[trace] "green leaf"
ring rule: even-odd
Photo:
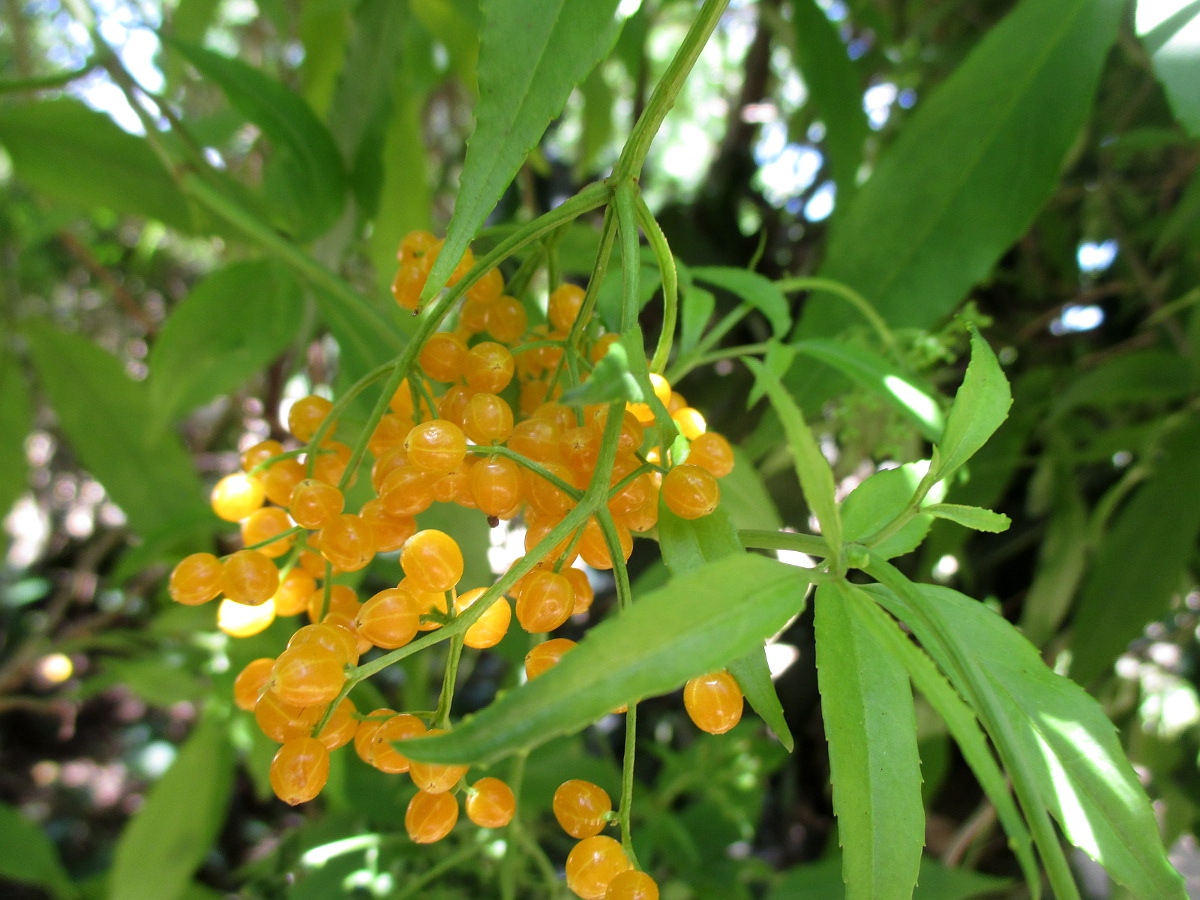
[[[57,851],[42,827],[27,819],[14,807],[0,802],[0,833],[5,837],[0,843],[0,881],[9,880],[43,887],[59,898],[77,897],[78,893],[61,862]]]
[[[1011,881],[962,868],[949,868],[927,856],[921,859],[919,881],[912,895],[913,900],[970,900],[977,897],[1010,896],[998,892],[1013,885]],[[766,900],[840,900],[846,896],[841,874],[843,863],[840,853],[823,856],[820,860],[802,864],[784,872],[766,896]]]
[[[997,533],[1007,530],[1011,524],[1011,519],[1006,515],[979,507],[954,504],[936,503],[922,507],[922,512],[937,518],[946,519],[973,530]]]
[[[1157,458],[1152,461],[1154,471],[1113,519],[1091,561],[1074,620],[1071,676],[1085,685],[1107,670],[1149,622],[1168,614],[1171,602],[1193,556],[1200,531],[1200,419],[1194,415],[1167,437]]]
[[[830,172],[836,184],[839,209],[847,203],[856,189],[856,178],[862,159],[864,141],[870,132],[863,102],[864,84],[862,74],[847,54],[847,47],[822,7],[814,0],[792,0],[793,46],[797,67],[801,72],[810,102],[825,125],[824,147],[829,157]]]
[[[1056,497],[1052,514],[1041,542],[1034,576],[1023,602],[1019,628],[1034,645],[1041,647],[1054,635],[1066,616],[1086,571],[1089,549],[1085,506],[1075,487],[1071,485]]]
[[[843,500],[841,512],[846,541],[861,541],[883,528],[911,505],[916,489],[921,480],[921,465],[911,463],[897,468],[879,471],[868,477]],[[916,514],[900,530],[880,543],[871,546],[872,555],[887,558],[907,554],[920,545],[929,531],[932,521],[928,515]]]
[[[593,627],[579,645],[549,672],[500,697],[487,708],[465,719],[450,735],[405,742],[405,754],[415,759],[445,762],[485,763],[587,726],[620,705],[675,690],[691,677],[722,667],[757,648],[803,608],[807,580],[799,569],[761,556],[745,555],[720,560],[671,581],[662,588],[646,594],[622,613]]]
[[[949,588],[914,584],[885,562],[868,568],[888,589],[867,588],[879,601],[910,628],[978,714],[1012,778],[1027,817],[1050,812],[1070,841],[1102,865],[1114,879],[1144,896],[1184,899],[1183,880],[1167,860],[1151,806],[1120,746],[1115,729],[1095,700],[1074,682],[1049,670],[1035,649],[1010,623],[983,605]],[[1035,826],[1034,834],[1043,856],[1057,852],[1057,835]]]
[[[29,389],[22,368],[9,351],[8,341],[0,344],[0,518],[4,517],[15,502],[27,488],[28,465],[25,450],[25,440],[33,425]]]
[[[405,346],[399,328],[376,307],[367,303],[349,303],[320,288],[314,288],[312,293],[319,315],[338,343],[339,351],[339,377],[347,386],[378,366],[399,354]]]
[[[839,341],[829,339],[813,338],[794,342],[784,346],[796,353],[820,360],[838,371],[856,383],[884,398],[912,423],[927,440],[936,441],[941,438],[944,427],[944,418],[939,402],[928,388],[918,385],[914,376],[901,372],[897,366],[870,351]]]
[[[821,276],[846,283],[865,296],[892,327],[928,327],[941,319],[988,273],[1010,245],[1024,233],[1057,184],[1063,165],[1089,112],[1098,79],[1125,7],[1123,0],[1025,0],[983,38],[957,70],[918,105],[872,174],[835,222]],[[816,292],[807,302],[797,335],[832,335],[854,322],[855,313],[839,299]]]
[[[133,530],[148,539],[162,533],[178,533],[214,522],[189,454],[173,431],[151,434],[145,427],[153,412],[147,385],[131,380],[119,360],[81,336],[61,332],[44,322],[31,322],[26,329],[36,374],[53,407],[65,437],[84,467],[101,483],[112,500],[124,511]]]
[[[720,479],[721,506],[737,529],[782,530],[783,522],[775,503],[755,465],[739,447],[733,446],[734,466],[731,472]]]
[[[1200,137],[1200,94],[1195,90],[1200,77],[1200,50],[1197,46],[1200,34],[1200,4],[1195,0],[1138,0],[1135,21],[1136,31],[1152,61],[1155,73],[1164,88],[1176,118],[1193,137]]]
[[[193,227],[186,201],[175,181],[145,140],[122,130],[107,116],[72,99],[60,98],[8,106],[0,110],[0,139],[10,155],[17,176],[31,187],[61,202],[84,208],[103,207],[117,213],[148,217],[187,232]]]
[[[843,875],[849,900],[882,900],[911,897],[917,879],[925,828],[914,706],[907,671],[848,613],[850,586],[840,581],[818,586],[815,601],[816,660],[823,718],[829,751],[834,810],[838,820],[839,842],[843,849]]]
[[[765,316],[770,324],[775,337],[780,338],[787,334],[792,324],[791,311],[787,298],[774,282],[761,275],[745,269],[726,267],[691,267],[689,271],[693,279],[728,291]]]
[[[478,93],[477,79],[480,29],[478,18],[478,4],[473,0],[409,0],[413,15],[425,28],[432,39],[445,48],[450,58],[450,69],[473,96]]]
[[[304,303],[297,285],[280,266],[267,261],[233,263],[210,274],[174,309],[155,340],[149,356],[149,389],[156,416],[154,426],[162,429],[182,415],[217,396],[233,391],[273,360],[294,338],[303,319]],[[253,328],[253,340],[247,340],[241,321]]]
[[[848,612],[859,628],[872,630],[878,644],[906,668],[913,683],[940,715],[993,806],[1008,836],[1008,841],[1036,898],[1040,893],[1040,876],[1029,832],[1012,796],[1008,783],[995,758],[975,715],[938,669],[932,660],[902,632],[896,622],[885,614],[870,596],[853,585],[846,596]]]
[[[443,288],[453,269],[532,149],[537,145],[551,120],[561,112],[572,90],[607,52],[615,35],[617,0],[484,0],[478,71],[480,97],[476,112],[476,128],[468,143],[456,204],[443,247],[429,275],[423,297],[431,297]]]
[[[660,499],[660,505],[657,531],[663,560],[672,575],[678,576],[701,569],[706,563],[732,556],[745,555],[745,551],[723,504],[709,515],[693,520],[686,520],[674,514]],[[737,681],[746,699],[790,753],[794,748],[794,742],[770,674],[765,647],[751,649],[747,655],[731,662],[727,667]]]
[[[710,321],[715,309],[715,296],[708,290],[695,286],[690,280],[690,270],[686,270],[681,266],[680,288],[681,302],[678,350],[680,355],[690,352],[700,340]]]
[[[1079,407],[1107,407],[1137,403],[1165,403],[1188,394],[1196,383],[1191,362],[1176,352],[1164,350],[1140,350],[1122,354],[1107,360],[1096,367],[1074,375],[1054,401],[1051,413],[1052,419]]]
[[[109,900],[174,900],[183,896],[194,872],[206,856],[223,823],[229,801],[233,772],[233,756],[223,723],[210,718],[201,721],[181,748],[170,768],[151,789],[144,804],[125,828],[116,844],[108,892]]]
[[[297,239],[307,239],[322,234],[339,216],[343,208],[346,185],[345,169],[334,139],[304,100],[280,83],[247,63],[177,40],[168,40],[167,44],[178,52],[206,78],[220,88],[232,106],[261,129],[275,148],[265,175],[265,184],[280,226],[288,228]]]
[[[843,540],[842,528],[835,496],[835,483],[831,467],[823,455],[798,406],[776,376],[756,360],[747,359],[746,363],[754,374],[758,383],[765,386],[766,392],[783,425],[805,499],[820,523],[823,536],[832,550],[839,548]]]
[[[956,395],[948,417],[944,435],[935,448],[931,470],[937,480],[945,479],[960,467],[981,448],[1006,418],[1012,401],[1009,385],[991,348],[978,332],[972,327],[971,340],[971,356],[963,382]]]
[[[614,341],[584,382],[564,393],[560,402],[566,405],[581,407],[592,404],[623,400],[630,402],[642,402],[644,395],[642,388],[632,372],[628,350],[622,341]]]

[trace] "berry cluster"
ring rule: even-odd
[[[467,767],[412,762],[396,749],[398,741],[448,728],[449,697],[432,716],[379,709],[360,714],[348,696],[361,654],[398,649],[463,614],[471,616],[460,645],[483,650],[502,641],[513,619],[530,635],[547,635],[590,608],[594,594],[582,564],[601,571],[625,564],[635,536],[654,532],[661,505],[685,520],[710,514],[719,503],[719,479],[734,467],[731,446],[661,376],[651,375],[656,403],[629,403],[610,427],[611,405],[568,406],[559,401],[617,340],[582,314],[587,293],[573,284],[559,285],[549,296],[546,322],[530,326],[524,304],[506,293],[502,274],[494,268],[467,288],[453,329],[431,333],[388,401],[388,409],[350,444],[340,441],[339,407],[321,396],[306,396],[291,405],[286,421],[296,448],[268,439],[244,451],[240,470],[215,486],[211,502],[218,517],[239,524],[244,548],[223,557],[198,552],[183,559],[170,575],[169,593],[179,603],[198,605],[222,595],[218,625],[234,637],[258,633],[279,616],[307,616],[279,657],[254,660],[236,677],[235,700],[279,746],[269,778],[277,796],[292,805],[314,799],[327,781],[330,752],[351,742],[362,761],[387,773],[408,773],[418,790],[407,809],[406,826],[414,842],[435,842],[451,831],[460,813],[455,791],[464,792],[467,817],[484,828],[503,827],[515,814],[514,792],[498,778],[485,777],[463,788]],[[632,868],[619,842],[600,834],[613,807],[600,787],[571,780],[555,794],[554,813],[567,833],[580,840],[566,861],[568,885],[583,898],[656,898],[653,880]],[[437,501],[477,510],[493,525],[519,516],[524,524],[527,571],[507,590],[511,600],[485,587],[463,585],[464,554],[451,534],[417,527],[416,517]],[[684,689],[685,709],[700,729],[719,734],[735,726],[742,712],[742,694],[728,672],[694,678]],[[420,231],[402,241],[393,293],[400,306],[413,310],[441,244]],[[354,589],[333,581],[334,575],[362,570],[377,554],[399,551],[402,580],[361,602]],[[547,551],[540,545],[599,483],[608,514],[591,516]],[[534,645],[525,659],[526,678],[539,677],[576,644],[552,637]],[[372,495],[355,513],[346,510],[346,493],[367,451]],[[473,266],[469,251],[450,282],[458,281]],[[598,472],[607,430],[610,470]],[[484,595],[495,597],[483,611],[473,607]]]

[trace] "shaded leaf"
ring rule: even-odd
[[[1163,85],[1176,118],[1193,137],[1200,137],[1200,95],[1195,88],[1200,78],[1200,2],[1196,0],[1138,0],[1135,21],[1136,31],[1151,58],[1156,76]]]
[[[189,411],[219,395],[233,391],[270,362],[293,340],[303,319],[304,303],[299,289],[286,270],[266,261],[233,263],[208,275],[171,313],[154,342],[149,357],[149,388],[157,428],[162,428]],[[241,322],[253,323],[254,340],[247,340]]]
[[[731,472],[720,479],[721,508],[725,510],[734,526],[739,529],[781,530],[784,525],[775,503],[755,465],[739,447],[733,446],[735,464]]]
[[[1163,350],[1138,350],[1116,356],[1095,367],[1074,375],[1056,399],[1052,409],[1051,416],[1059,416],[1072,409],[1083,406],[1105,407],[1135,403],[1166,402],[1185,395],[1192,390],[1195,381],[1193,367],[1187,359],[1174,352]]]
[[[815,605],[816,664],[825,732],[829,747],[830,772],[840,845],[843,850],[843,875],[849,900],[881,900],[911,897],[917,879],[925,828],[914,706],[907,671],[876,640],[870,630],[861,627],[848,611],[850,586],[840,581],[817,586]]]
[[[125,828],[117,842],[108,887],[109,900],[174,900],[184,895],[194,873],[207,854],[223,823],[229,801],[233,772],[233,756],[224,724],[210,718],[201,721],[181,748],[170,768],[151,789],[144,804]]]
[[[25,440],[32,427],[33,421],[28,385],[21,367],[16,359],[10,354],[8,342],[0,343],[0,518],[1,520],[27,487],[28,464],[25,449]]]
[[[591,404],[623,400],[631,402],[641,402],[644,396],[643,389],[632,372],[628,349],[622,341],[615,341],[608,348],[605,354],[597,363],[584,382],[566,391],[560,400],[564,405],[581,407]]]
[[[963,382],[955,396],[941,441],[936,445],[931,469],[937,479],[944,479],[954,472],[979,450],[1006,418],[1012,402],[1011,390],[995,356],[987,342],[972,327],[971,342],[971,356]]]
[[[275,147],[265,177],[267,193],[281,225],[286,227],[300,240],[322,234],[340,215],[344,202],[346,175],[342,160],[333,138],[305,101],[282,84],[245,62],[179,40],[169,40],[168,45],[185,57],[205,78],[218,86],[231,104],[248,120],[258,126]]]
[[[688,270],[693,279],[728,291],[765,316],[771,325],[774,336],[778,338],[786,335],[792,324],[791,311],[787,298],[775,283],[763,276],[750,270],[728,267],[693,267]]]
[[[1200,420],[1193,416],[1167,437],[1154,464],[1154,474],[1146,480],[1113,519],[1091,561],[1076,614],[1072,650],[1071,676],[1085,685],[1108,669],[1129,644],[1141,635],[1146,624],[1166,614],[1200,538]]]
[[[1010,881],[962,868],[948,868],[930,857],[922,857],[918,884],[912,894],[913,900],[967,900],[980,896],[990,896],[1011,885]],[[838,853],[813,862],[794,867],[783,874],[766,896],[766,900],[838,900],[846,896],[841,877],[843,862]]]
[[[978,507],[953,504],[936,503],[921,507],[923,512],[937,518],[946,519],[973,530],[997,533],[1007,530],[1011,524],[1011,519],[1006,515]]]
[[[621,704],[673,691],[690,678],[721,667],[757,648],[803,607],[808,582],[800,570],[760,556],[744,555],[720,560],[672,580],[664,587],[644,595],[622,613],[593,627],[574,650],[547,673],[500,697],[483,711],[468,717],[449,735],[405,742],[405,755],[417,759],[450,762],[488,762],[585,727]]]
[[[607,52],[615,35],[617,0],[484,0],[478,70],[480,98],[476,111],[476,127],[468,145],[453,216],[447,230],[446,241],[428,277],[424,297],[430,297],[440,290],[531,150],[537,145],[550,121],[560,113],[570,93]]]
[[[0,854],[0,881],[9,880],[43,887],[59,898],[77,897],[78,893],[63,866],[56,849],[41,826],[26,818],[14,807],[0,803]]]
[[[120,214],[146,216],[183,231],[191,230],[191,219],[185,198],[171,175],[143,138],[125,132],[108,117],[73,99],[60,98],[3,107],[0,111],[0,141],[7,149],[17,176],[32,188],[64,203],[83,208],[103,207]]]
[[[944,317],[992,268],[1008,247],[1025,231],[1056,185],[1064,162],[1090,110],[1096,84],[1125,6],[1121,0],[1024,0],[983,38],[957,70],[922,100],[851,203],[834,222],[828,253],[818,274],[853,286],[894,327],[926,327]],[[797,335],[832,335],[853,322],[854,313],[837,299],[815,292],[806,306]]]
[[[85,468],[101,483],[112,500],[124,511],[132,528],[145,538],[169,533],[180,534],[204,524],[211,528],[214,523],[189,455],[173,431],[152,434],[144,426],[153,414],[147,385],[131,380],[119,360],[79,335],[63,333],[43,322],[31,322],[27,327],[31,354],[40,384],[46,392],[66,438]]]

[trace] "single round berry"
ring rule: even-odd
[[[320,553],[337,569],[343,572],[357,571],[365,567],[375,555],[374,533],[370,524],[358,516],[350,514],[342,514],[333,519],[320,533]]]
[[[343,698],[333,710],[328,720],[316,737],[330,752],[350,743],[354,738],[358,727],[358,722],[355,717],[356,710],[350,698]]]
[[[403,441],[412,425],[411,421],[405,421],[399,416],[388,412],[382,416],[369,437],[367,446],[370,453],[377,458],[381,457],[395,448],[402,447]]]
[[[592,568],[606,570],[613,568],[612,555],[603,531],[595,517],[591,517],[586,523],[578,545],[579,556]],[[614,528],[623,560],[628,561],[632,552],[632,536],[628,527],[619,521],[614,521]]]
[[[519,465],[507,457],[496,456],[478,459],[471,467],[468,474],[470,495],[476,507],[487,516],[505,517],[515,512],[521,502],[522,475]]]
[[[547,671],[559,662],[563,656],[577,645],[575,641],[563,638],[557,638],[542,642],[533,647],[525,656],[525,671],[527,680],[531,680]]]
[[[300,707],[325,705],[337,696],[345,682],[344,659],[339,653],[315,642],[311,642],[287,649],[276,660],[271,676],[271,690],[285,703]]]
[[[458,467],[466,453],[466,438],[459,425],[445,419],[434,419],[417,425],[409,432],[404,445],[410,464],[426,472],[444,474]]]
[[[395,649],[410,643],[418,631],[419,614],[415,599],[410,592],[393,588],[379,592],[366,601],[357,612],[356,622],[358,633],[378,647],[385,649]]]
[[[435,381],[449,383],[457,381],[462,376],[463,366],[468,349],[462,338],[451,332],[437,332],[430,336],[419,353],[418,362],[427,376]]]
[[[266,497],[265,487],[258,477],[249,475],[243,472],[237,472],[224,477],[214,486],[211,497],[212,507],[217,516],[227,521],[238,522],[246,518],[261,507]]]
[[[507,633],[511,621],[512,611],[506,599],[499,595],[487,609],[466,631],[463,636],[465,646],[477,649],[487,649],[499,643]],[[461,614],[469,608],[486,592],[488,588],[477,588],[459,595],[455,602],[456,615]]]
[[[360,722],[354,739],[356,752],[363,761],[387,774],[398,774],[410,771],[410,761],[394,747],[393,743],[426,733],[426,727],[420,719],[408,714],[396,714],[390,709],[379,709],[372,712],[369,718]]]
[[[477,825],[488,828],[498,828],[506,826],[512,819],[515,812],[515,797],[511,788],[503,781],[494,777],[483,777],[468,789],[465,807],[468,818]]]
[[[310,622],[315,623],[324,622],[330,615],[339,614],[354,620],[361,607],[357,594],[350,586],[339,584],[328,584],[310,594],[306,611]]]
[[[408,805],[405,816],[405,824],[406,830],[413,841],[420,844],[433,843],[443,838],[450,833],[458,819],[458,808],[457,801],[453,794],[418,791]]]
[[[414,517],[394,515],[386,510],[379,498],[364,503],[359,516],[370,525],[374,536],[377,553],[387,553],[400,549],[404,542],[416,532],[416,523]]]
[[[679,517],[690,520],[698,519],[713,512],[719,503],[720,493],[719,486],[714,475],[707,470],[695,465],[683,464],[671,468],[664,477],[661,487],[661,499],[668,509]]]
[[[323,706],[298,706],[284,702],[270,689],[268,680],[268,687],[262,691],[254,708],[255,721],[265,736],[278,743],[309,735],[318,722],[323,712]]]
[[[488,305],[486,317],[486,329],[496,341],[502,344],[513,345],[526,333],[528,322],[527,313],[519,300],[510,296],[501,296]]]
[[[532,634],[550,632],[564,624],[571,615],[574,608],[574,591],[568,578],[560,573],[546,570],[535,570],[524,578],[516,605],[516,615],[521,627]]]
[[[291,649],[314,643],[335,653],[343,665],[353,665],[357,663],[359,655],[357,636],[346,628],[328,621],[307,625],[296,630],[288,641],[287,648]]]
[[[464,562],[461,550],[455,540],[446,533],[431,528],[418,532],[406,541],[400,552],[400,564],[406,576],[417,587],[429,592],[442,592],[451,590],[463,576]]]
[[[551,293],[548,303],[548,317],[552,326],[559,331],[568,331],[578,317],[585,295],[584,289],[573,284],[561,284]]]
[[[480,342],[468,352],[464,365],[464,374],[468,385],[473,391],[497,394],[509,384],[515,371],[515,361],[507,348],[497,342]]]
[[[619,842],[609,836],[598,835],[582,839],[570,852],[565,866],[567,886],[583,900],[602,900],[612,880],[619,874],[631,868],[631,864]]]
[[[548,515],[561,517],[575,505],[575,501],[555,483],[532,471],[527,471],[524,476],[525,494],[530,505],[540,512]],[[573,487],[573,472],[564,464],[548,462],[542,466],[546,473]]]
[[[353,451],[351,447],[341,441],[324,440],[313,453],[312,468],[312,474],[314,478],[331,485],[340,484],[348,466]],[[348,482],[352,483],[356,480],[351,477]]]
[[[402,265],[397,271],[391,286],[391,291],[395,300],[401,308],[416,311],[419,305],[421,291],[424,287],[428,272],[426,266],[419,265]]]
[[[279,586],[279,573],[273,561],[261,552],[252,550],[240,550],[226,558],[222,564],[221,585],[222,592],[230,599],[238,603],[254,606],[264,603],[273,596]]]
[[[168,592],[173,600],[185,605],[200,605],[216,597],[222,591],[222,563],[215,555],[208,553],[194,553],[181,560],[172,571],[168,586]]]
[[[684,407],[672,413],[671,417],[678,427],[681,434],[690,441],[707,431],[707,425],[703,416],[699,411],[691,407]]]
[[[516,424],[510,437],[507,441],[507,446],[515,452],[537,462],[544,463],[561,461],[561,452],[558,447],[562,428],[554,421],[547,418],[527,418]]]
[[[733,450],[727,439],[715,432],[706,432],[691,440],[687,464],[699,466],[718,478],[724,477],[732,471],[734,464]]]
[[[330,413],[333,405],[328,399],[315,395],[310,395],[298,399],[289,409],[287,420],[288,431],[301,442],[308,442]],[[334,430],[330,428],[326,431],[327,435]]]
[[[571,615],[578,615],[587,611],[591,606],[594,599],[594,591],[586,573],[581,569],[574,567],[566,567],[561,571],[569,580],[574,591],[575,604]]]
[[[735,679],[724,670],[699,676],[688,681],[684,689],[684,705],[689,716],[699,729],[712,734],[722,734],[733,728],[740,720],[743,710],[743,694]]]
[[[343,493],[331,483],[313,478],[303,480],[296,485],[292,493],[289,506],[290,514],[297,524],[311,530],[318,530],[324,527],[344,511],[345,499]]]
[[[580,839],[599,834],[607,823],[607,815],[613,808],[609,795],[597,785],[583,780],[570,780],[561,784],[554,793],[552,809],[557,821],[568,835]]]
[[[462,426],[466,437],[476,444],[483,445],[506,442],[514,432],[514,419],[512,409],[504,399],[497,395],[489,393],[477,393],[470,397],[464,410]]]
[[[451,790],[467,772],[469,766],[451,764],[431,763],[412,760],[410,764],[409,773],[415,785],[422,791],[433,794],[445,793]],[[430,729],[425,733],[431,736],[446,733],[445,729]]]
[[[267,460],[284,452],[282,445],[276,440],[265,440],[255,444],[243,451],[240,455],[240,464],[243,471],[249,473],[254,469],[262,465]]]
[[[222,599],[218,607],[217,625],[220,630],[232,637],[239,638],[246,638],[262,632],[272,624],[276,617],[276,606],[271,598],[259,605],[251,606],[235,602],[227,597]]]
[[[291,458],[286,458],[271,464],[262,475],[262,481],[267,498],[273,503],[282,507],[287,507],[290,503],[292,493],[296,485],[306,477],[304,466],[296,460]]]
[[[402,238],[397,250],[397,261],[401,264],[413,263],[415,261],[425,261],[426,265],[430,264],[440,247],[441,243],[432,233],[422,230],[415,230],[408,233]]]
[[[258,551],[273,559],[284,555],[289,552],[295,541],[295,536],[279,537],[293,528],[292,522],[285,511],[277,507],[265,507],[257,510],[241,523],[241,532],[243,544],[248,547],[257,545]]]
[[[310,737],[300,737],[284,743],[276,753],[270,766],[269,779],[275,794],[283,801],[293,806],[314,799],[325,785],[328,778],[330,762],[328,749],[319,741]]]
[[[411,465],[404,464],[390,472],[383,480],[379,489],[379,499],[385,511],[394,516],[407,517],[415,516],[429,508],[433,501],[432,487],[438,476],[434,474]]]
[[[493,268],[484,273],[467,291],[467,300],[472,301],[476,300],[489,301],[497,299],[503,294],[505,284],[503,275],[498,268]]]
[[[603,900],[659,900],[659,887],[652,877],[641,871],[630,869],[619,874],[612,879]]]
[[[306,610],[310,599],[316,588],[315,578],[301,568],[292,568],[284,576],[277,591],[273,596],[277,616],[290,616],[300,614]]]
[[[258,658],[247,664],[237,676],[234,683],[234,697],[236,705],[244,711],[253,711],[266,687],[273,666],[275,661],[270,658]]]

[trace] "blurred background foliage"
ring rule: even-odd
[[[211,608],[171,607],[163,583],[171,563],[199,546],[232,546],[205,505],[205,488],[235,467],[238,444],[282,434],[279,410],[307,391],[335,389],[396,352],[410,326],[387,295],[398,238],[413,228],[445,228],[472,123],[481,11],[470,0],[9,0],[0,23],[0,504],[7,517],[0,591],[0,884],[6,897],[485,897],[505,891],[502,837],[461,829],[438,846],[414,848],[400,832],[405,788],[352,762],[336,767],[323,800],[292,811],[273,799],[264,777],[272,747],[229,706],[231,679],[249,659],[279,652],[284,626],[238,642],[217,631]],[[1188,4],[948,0],[766,0],[732,3],[650,154],[642,186],[678,257],[689,266],[749,266],[770,279],[817,275],[850,285],[877,307],[904,362],[945,392],[960,381],[968,324],[983,325],[1015,388],[1013,415],[948,498],[1007,512],[1015,526],[1003,535],[975,535],[941,522],[906,571],[984,597],[1105,705],[1154,803],[1173,860],[1197,882],[1198,737],[1196,536],[1200,530],[1200,434],[1196,375],[1200,334],[1200,55],[1182,40],[1200,21]],[[778,686],[798,746],[789,757],[755,720],[721,740],[695,738],[674,697],[645,703],[637,828],[671,898],[834,897],[841,887],[813,659],[810,616],[784,633]],[[484,243],[604,175],[696,7],[685,0],[631,0],[607,57],[577,89],[494,213]],[[918,897],[1026,896],[994,816],[933,713],[921,723],[928,862]],[[749,375],[722,360],[690,372],[677,385],[754,464],[727,499],[742,527],[808,526],[774,417],[748,411]],[[876,393],[799,350],[776,362],[824,432],[845,492],[881,465],[922,458],[923,436]],[[561,779],[581,776],[615,789],[619,738],[604,724],[536,750],[520,800],[543,811]],[[877,339],[832,293],[791,293],[796,339],[837,336],[850,349]],[[462,709],[484,705],[506,678],[505,646],[471,670]],[[559,247],[563,273],[586,272],[596,234],[580,226]],[[733,308],[729,293],[684,283],[693,323]],[[470,558],[487,573],[488,530],[454,522]],[[771,324],[755,314],[710,349],[765,340]],[[545,820],[526,839],[557,861],[568,845]],[[1121,896],[1084,858],[1075,860],[1093,897]],[[437,681],[429,662],[409,660],[404,676],[413,685]],[[395,581],[393,558],[367,570],[368,582]],[[529,898],[564,890],[541,882],[508,887]],[[663,576],[635,554],[644,585]]]

